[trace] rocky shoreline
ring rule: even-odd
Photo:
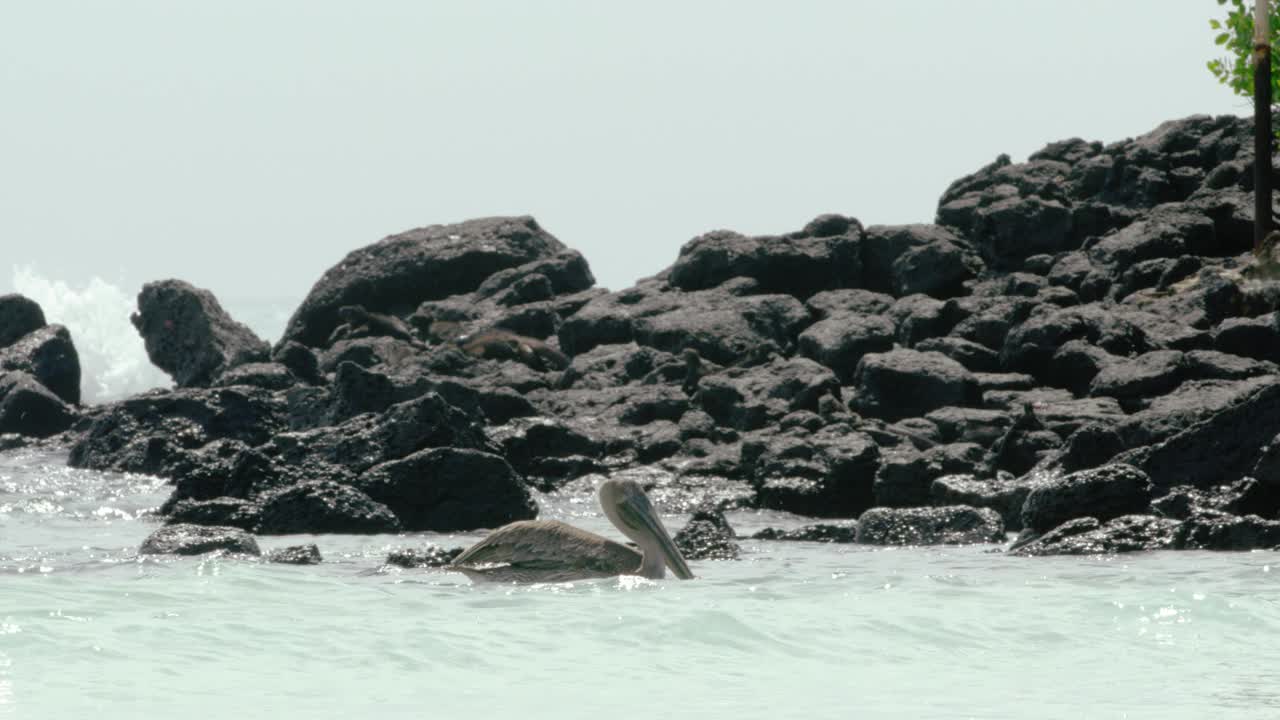
[[[640,480],[665,508],[695,513],[678,539],[691,558],[738,556],[727,508],[771,508],[818,519],[800,530],[762,532],[761,539],[900,544],[996,542],[1020,530],[1012,555],[1091,554],[1160,549],[1242,550],[1280,547],[1280,290],[1273,257],[1252,255],[1252,123],[1237,117],[1193,116],[1110,146],[1076,139],[1050,144],[1019,165],[1004,156],[945,190],[933,225],[866,226],[852,217],[825,214],[791,234],[756,238],[719,230],[689,240],[672,266],[617,293],[597,288],[586,260],[527,217],[489,218],[413,230],[353,251],[317,281],[274,348],[229,316],[210,293],[174,279],[144,285],[133,320],[153,361],[177,386],[98,406],[80,405],[80,369],[71,336],[23,296],[0,297],[0,449],[36,444],[69,448],[73,467],[156,474],[172,481],[173,493],[160,511],[168,524],[143,545],[146,552],[257,551],[251,534],[465,531],[537,516],[532,490],[576,493],[602,475],[625,473]],[[314,547],[283,556],[286,563],[319,561]],[[425,552],[405,563],[448,562],[448,553]]]

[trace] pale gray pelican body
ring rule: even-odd
[[[641,487],[635,481],[608,479],[601,485],[598,495],[601,508],[612,524],[637,545],[637,549],[557,521],[518,521],[499,528],[458,556],[449,567],[462,572],[474,580],[529,582],[558,582],[623,575],[638,575],[652,579],[664,578],[667,566],[679,579],[691,579],[693,575]]]

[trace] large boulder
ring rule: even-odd
[[[868,353],[883,353],[893,349],[896,331],[894,324],[890,319],[879,315],[865,315],[841,311],[833,314],[811,325],[799,335],[799,349],[802,354],[834,370],[841,380],[847,382],[851,379],[859,361]]]
[[[56,324],[42,327],[26,334],[15,342],[0,350],[0,370],[19,371],[27,373],[65,402],[76,406],[80,400],[81,369],[77,352],[67,328]]]
[[[24,336],[46,326],[46,320],[41,307],[35,301],[18,294],[0,295],[0,348],[8,347]]]
[[[355,485],[375,500],[389,507],[400,520],[405,530],[416,531],[454,532],[496,527],[518,520],[531,519],[537,516],[537,506],[522,480],[502,457],[475,450],[446,447],[428,449],[372,468],[359,477]]]
[[[797,333],[810,319],[809,313],[800,302],[790,295],[776,294],[739,297],[712,292],[687,294],[680,305],[666,312],[635,320],[635,339],[639,344],[674,353],[689,349],[695,350],[704,358],[723,365],[736,364],[745,360],[762,359],[770,352],[784,352],[789,350]]]
[[[318,280],[288,323],[281,342],[295,341],[310,347],[322,346],[339,323],[338,311],[342,306],[359,305],[372,312],[408,315],[424,302],[475,291],[494,273],[552,257],[566,250],[561,242],[541,228],[532,217],[487,217],[449,225],[434,225],[397,234],[350,253]]]
[[[823,290],[858,286],[862,276],[859,247],[863,231],[857,219],[838,216],[823,216],[799,232],[783,236],[748,237],[729,231],[716,231],[697,237],[685,244],[668,275],[671,285],[684,290],[700,290],[712,288],[732,278],[743,277],[757,281],[763,293],[783,293],[805,298]]]
[[[858,365],[854,376],[857,392],[852,404],[855,409],[866,414],[890,420],[919,416],[942,407],[980,404],[977,384],[973,374],[956,361],[938,352],[923,352],[907,349],[899,349],[884,353],[866,354]]]
[[[68,429],[75,420],[75,412],[48,389],[26,373],[16,371],[0,372],[0,433],[16,433],[27,436],[47,437]]]
[[[1147,515],[1130,514],[1113,518],[1104,523],[1091,516],[1069,520],[1043,534],[1020,541],[1010,550],[1011,554],[1029,556],[1062,555],[1093,555],[1148,551],[1173,548],[1181,525],[1177,520]]]
[[[868,435],[835,425],[812,433],[789,433],[744,443],[742,449],[742,465],[757,490],[756,501],[762,507],[816,517],[855,517],[874,504],[873,486],[880,461],[879,448]]]
[[[1131,450],[1119,456],[1117,460],[1133,463],[1146,472],[1158,487],[1189,485],[1202,488],[1237,480],[1252,470],[1263,450],[1280,431],[1280,384],[1265,383],[1244,397],[1238,398],[1228,406],[1155,445]]]
[[[1033,486],[1024,503],[1022,511],[1023,525],[1030,531],[1043,533],[1069,520],[1081,517],[1092,517],[1104,521],[1127,514],[1143,512],[1149,505],[1152,494],[1152,485],[1146,474],[1134,467],[1122,464],[1112,464],[1097,468],[1078,471],[1061,477],[1044,480]]]
[[[334,533],[361,534],[399,532],[401,526],[395,515],[384,505],[374,501],[362,492],[351,487],[330,481],[308,481],[269,493],[263,497],[257,532],[263,534]]]
[[[138,310],[130,319],[144,340],[148,356],[155,365],[170,375],[179,387],[201,387],[209,385],[223,372],[243,363],[268,361],[271,347],[246,326],[232,319],[209,290],[200,289],[178,279],[145,284],[137,299]]]

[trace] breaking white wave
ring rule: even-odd
[[[81,287],[73,287],[61,281],[50,280],[28,267],[14,266],[11,281],[15,290],[40,304],[48,322],[65,325],[69,330],[79,355],[82,371],[81,389],[83,403],[99,403],[116,399],[156,387],[169,387],[173,384],[168,376],[150,363],[142,340],[129,320],[136,307],[134,298],[116,286],[96,277]]]

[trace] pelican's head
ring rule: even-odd
[[[607,479],[599,488],[599,501],[602,509],[612,523],[640,547],[644,555],[641,574],[650,577],[662,577],[664,564],[680,579],[690,579],[694,577],[685,560],[668,533],[644,491],[636,481],[622,479]]]

